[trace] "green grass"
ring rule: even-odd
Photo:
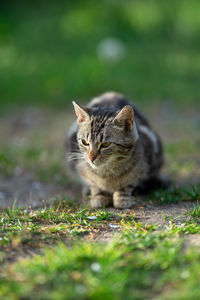
[[[81,209],[75,201],[72,201],[68,198],[64,197],[62,198],[57,198],[53,207],[48,209],[45,207],[42,209],[36,210],[32,210],[28,208],[20,208],[16,206],[16,200],[11,208],[6,208],[1,212],[0,227],[0,236],[1,240],[0,244],[12,243],[12,240],[8,238],[13,235],[12,233],[16,234],[27,233],[40,234],[41,232],[48,233],[65,232],[74,235],[82,234],[84,232],[88,232],[92,229],[94,224],[99,225],[109,222],[117,221],[121,226],[125,226],[126,228],[133,227],[146,230],[141,223],[136,221],[134,217],[129,214],[128,217],[125,213],[125,220],[123,214],[119,216],[108,211],[104,210],[95,211],[87,208]],[[194,201],[198,203],[199,199],[200,199],[199,184],[195,185],[192,185],[187,188],[174,188],[170,190],[157,191],[148,197],[152,200],[159,201],[160,204],[167,203],[169,204],[184,201]],[[190,221],[185,223],[186,225],[194,223],[198,225],[199,218],[200,214],[199,210],[199,206],[196,206],[192,212],[188,213],[191,217]],[[154,229],[154,225],[147,225],[147,230]]]
[[[68,248],[62,243],[51,249],[46,249],[43,255],[23,260],[13,265],[9,271],[9,279],[5,270],[1,275],[0,287],[0,293],[1,299],[102,299],[133,299],[133,294],[135,299],[197,299],[200,294],[199,284],[200,268],[200,253],[191,248],[183,251],[184,239],[179,238],[177,234],[169,231],[163,232],[154,232],[146,230],[134,229],[124,231],[122,238],[108,244],[78,243],[73,246]]]
[[[0,298],[13,300],[24,299],[118,299],[136,299],[198,299],[200,292],[198,280],[200,275],[200,253],[197,248],[187,245],[186,236],[200,234],[200,207],[198,203],[187,213],[178,218],[163,215],[165,226],[161,228],[159,224],[148,224],[136,219],[133,212],[112,213],[107,210],[82,209],[75,205],[71,206],[69,199],[57,199],[53,207],[35,210],[16,207],[16,203],[10,208],[4,209],[0,215],[0,259],[2,267],[0,278]],[[98,233],[108,232],[108,228],[119,234],[110,243],[98,242]],[[189,187],[184,189],[185,195],[189,195],[191,201],[197,200],[199,185]],[[97,236],[97,240],[90,240],[93,236]],[[116,226],[114,230],[111,226]],[[34,255],[39,251],[39,255]]]
[[[193,248],[188,241],[192,236],[198,241],[200,230],[200,209],[197,203],[200,199],[200,182],[192,185],[173,186],[167,190],[159,190],[141,199],[141,206],[145,206],[145,215],[148,205],[155,206],[162,211],[164,203],[168,208],[174,208],[175,204],[192,203],[197,204],[192,210],[179,216],[171,216],[163,212],[163,222],[155,223],[148,222],[148,218],[143,219],[141,210],[139,219],[135,209],[124,211],[94,210],[81,206],[69,196],[58,196],[53,206],[34,209],[27,207],[18,207],[16,202],[9,208],[0,211],[0,262],[1,266],[0,281],[0,299],[6,300],[37,299],[132,299],[134,294],[134,299],[198,299],[200,294],[199,285],[200,256],[198,248]],[[26,129],[26,138],[23,143],[19,142],[24,129],[19,132],[14,130],[9,138],[5,133],[0,154],[0,174],[7,183],[13,179],[15,168],[20,167],[22,171],[22,178],[28,174],[33,174],[33,180],[55,185],[60,188],[73,188],[64,167],[65,158],[63,145],[66,132],[66,114],[48,117],[48,124]],[[182,172],[182,160],[190,156],[195,165],[198,149],[195,143],[187,145],[186,138],[184,142],[172,143],[166,147],[168,173],[172,171],[174,162],[177,162],[176,178],[180,180]],[[189,172],[186,176],[196,176]],[[170,178],[175,181],[174,177]]]
[[[26,236],[34,241],[34,236],[36,235],[44,237],[45,233],[48,237],[50,233],[63,233],[74,236],[88,232],[93,229],[94,224],[97,225],[101,225],[105,221],[112,221],[114,215],[104,210],[97,211],[86,209],[74,208],[70,206],[71,202],[66,202],[66,198],[61,200],[57,200],[55,206],[49,209],[46,208],[34,211],[29,209],[17,208],[15,201],[12,208],[5,208],[1,214],[0,223],[0,244],[2,247],[7,246],[11,246],[17,242],[18,246],[26,240]]]
[[[198,12],[200,5],[196,0],[186,1],[187,0],[165,1],[154,0],[144,3],[139,0],[119,2],[108,0],[104,0],[98,3],[88,0],[83,3],[79,1],[38,1],[31,3],[23,0],[16,2],[4,3],[0,13],[0,73],[1,109],[12,106],[35,104],[61,107],[75,99],[83,100],[107,90],[117,90],[123,93],[139,102],[149,103],[149,100],[156,101],[171,99],[180,103],[196,103],[199,99],[199,87],[198,78],[200,69],[199,58],[199,36],[200,26]],[[115,38],[125,50],[124,56],[116,55],[115,59],[111,59],[103,52],[99,55],[99,47],[108,38]]]
[[[198,220],[199,222],[200,220],[200,205],[198,205],[188,214],[192,216],[190,217],[192,217]]]
[[[23,188],[23,178],[31,176],[31,182],[38,181],[65,190],[75,189],[65,169],[65,160],[64,139],[72,119],[71,114],[63,109],[74,100],[87,102],[87,99],[107,90],[116,90],[125,94],[140,106],[148,109],[152,104],[153,119],[161,108],[166,110],[167,126],[170,134],[176,131],[173,141],[165,140],[166,166],[164,172],[168,174],[174,182],[183,182],[182,187],[174,185],[168,190],[159,190],[142,199],[141,206],[147,201],[147,205],[158,206],[165,211],[160,204],[164,204],[169,208],[180,204],[195,203],[194,208],[181,215],[175,216],[163,212],[163,220],[162,224],[148,222],[148,218],[138,218],[134,209],[123,212],[105,210],[94,210],[81,206],[69,196],[57,196],[53,206],[36,209],[29,207],[18,207],[18,202],[0,211],[0,300],[85,299],[128,299],[187,300],[200,299],[200,251],[189,243],[191,236],[198,242],[200,231],[200,183],[190,185],[185,183],[199,177],[198,165],[199,161],[199,127],[198,118],[194,115],[192,105],[198,105],[199,95],[200,48],[199,37],[200,28],[199,15],[200,4],[195,0],[158,1],[121,1],[103,0],[99,3],[90,1],[38,1],[30,2],[22,1],[3,3],[0,13],[0,74],[1,110],[7,111],[0,121],[0,129],[2,133],[0,155],[0,174],[7,185],[18,176]],[[122,55],[111,59],[98,47],[110,37],[115,38],[124,51]],[[27,126],[24,120],[32,114],[24,109],[14,115],[10,108],[29,106],[47,106],[39,111],[40,117]],[[181,120],[176,119],[176,109],[183,109],[185,103],[187,108],[186,119],[184,114]],[[11,184],[10,193],[14,194],[15,185]]]
[[[151,198],[151,199],[160,203],[160,204],[175,203],[186,201],[199,201],[200,199],[200,183],[196,183],[198,184],[192,185],[192,184],[187,186],[177,187],[175,185],[173,186],[169,189],[163,189],[157,190],[150,195],[150,197],[148,194],[147,198]]]

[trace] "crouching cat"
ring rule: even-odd
[[[113,92],[109,92],[93,99],[86,107],[73,102],[74,107],[78,122],[71,127],[67,140],[67,149],[68,161],[71,168],[81,177],[83,182],[90,188],[90,201],[91,207],[96,208],[112,205],[116,208],[128,208],[132,206],[134,202],[134,192],[137,187],[152,179],[158,178],[161,167],[163,163],[163,154],[161,141],[158,136],[150,126],[148,122],[143,116],[123,95]]]

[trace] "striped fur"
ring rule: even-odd
[[[69,132],[67,140],[67,149],[69,164],[70,168],[79,175],[83,182],[90,187],[91,197],[91,207],[98,207],[107,206],[111,204],[118,208],[125,208],[130,207],[133,203],[133,191],[140,185],[148,180],[157,176],[163,163],[163,156],[162,145],[160,139],[150,126],[149,122],[142,115],[123,95],[112,92],[107,93],[95,98],[85,107],[79,105],[74,103],[76,114],[78,118],[79,126],[73,124]]]

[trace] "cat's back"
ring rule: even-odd
[[[114,92],[107,92],[94,98],[91,101],[87,106],[90,107],[96,107],[103,108],[105,107],[110,108],[117,111],[117,110],[121,109],[126,105],[130,104],[129,102],[122,94]]]
[[[105,93],[92,99],[92,100],[87,106],[87,107],[94,108],[94,113],[99,114],[109,114],[115,116],[124,106],[129,105],[134,109],[134,116],[136,120],[137,123],[141,125],[150,126],[148,121],[146,119],[132,103],[128,100],[121,94],[116,92],[107,92]]]

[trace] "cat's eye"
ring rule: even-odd
[[[105,142],[100,145],[104,148],[105,148],[109,147],[111,143],[112,142]]]
[[[89,144],[86,140],[82,139],[82,143],[84,146],[88,146]]]

